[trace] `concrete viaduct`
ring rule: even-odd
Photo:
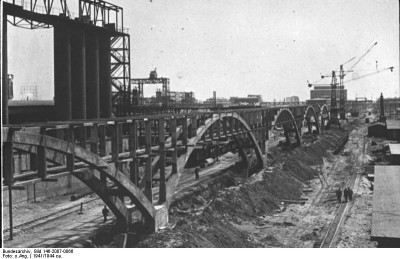
[[[176,187],[182,174],[186,171],[197,166],[212,152],[217,155],[230,151],[237,152],[244,164],[248,165],[248,157],[250,153],[257,159],[256,168],[262,169],[266,142],[269,138],[269,132],[272,128],[283,131],[288,145],[295,146],[301,145],[301,128],[307,126],[309,133],[319,133],[329,118],[328,107],[295,106],[289,107],[258,108],[139,116],[107,119],[65,121],[18,125],[5,125],[2,129],[3,161],[2,168],[5,185],[12,191],[15,181],[22,179],[26,176],[38,178],[47,182],[50,168],[58,167],[78,178],[95,192],[114,213],[121,231],[127,230],[132,224],[136,215],[140,214],[149,233],[154,232],[168,221],[168,211]],[[18,154],[24,154],[28,157],[30,169],[22,173],[14,171],[14,158]],[[155,179],[160,183],[156,188],[152,185]]]

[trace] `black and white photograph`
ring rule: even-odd
[[[387,248],[400,248],[400,113],[399,0],[2,0],[0,6],[1,100],[2,258],[124,258],[129,256],[198,258],[235,256],[345,258],[372,258],[395,255],[396,251]],[[166,248],[229,248],[225,250],[187,250]],[[309,248],[340,248],[327,251]]]

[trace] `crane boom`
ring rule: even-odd
[[[349,70],[351,70],[365,57],[372,49],[376,44],[377,46],[377,42],[375,42],[361,57],[357,60]]]
[[[385,71],[390,69],[392,73],[394,68],[393,66],[391,67],[389,67],[376,71],[360,76],[353,79],[350,79],[344,82],[345,83],[352,81],[358,80],[372,75]]]

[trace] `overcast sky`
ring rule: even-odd
[[[395,67],[394,72],[387,71],[346,84],[349,98],[364,97],[376,99],[382,91],[385,96],[399,96],[399,8],[397,0],[273,0],[151,0],[123,0],[117,1],[109,0],[124,7],[124,26],[129,28],[131,37],[131,71],[134,78],[148,77],[150,70],[157,68],[159,76],[170,78],[172,91],[195,91],[195,97],[203,100],[212,96],[212,90],[217,91],[217,97],[244,96],[251,94],[261,94],[266,101],[279,100],[296,94],[302,100],[309,99],[309,89],[306,80],[317,81],[321,73],[328,73],[353,57],[359,58],[375,41],[379,42],[355,68],[359,75],[366,74],[375,70],[377,60],[379,69],[391,66]],[[9,73],[14,74],[16,86],[38,84],[41,99],[52,99],[54,82],[52,66],[53,60],[52,30],[25,30],[9,26]],[[155,87],[149,87],[144,93],[148,96],[153,94]],[[77,12],[74,8],[73,0],[69,0],[71,12]],[[346,78],[352,78],[351,72]]]

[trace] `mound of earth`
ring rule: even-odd
[[[244,183],[239,186],[232,186],[216,193],[216,195],[206,199],[202,197],[192,198],[174,205],[170,211],[170,224],[167,228],[147,237],[135,247],[258,247],[264,247],[251,239],[249,234],[236,226],[249,222],[257,224],[260,217],[264,215],[270,215],[280,209],[280,205],[283,200],[295,200],[301,196],[303,187],[307,187],[307,182],[317,177],[319,173],[310,167],[321,162],[323,157],[328,155],[328,149],[333,149],[340,138],[346,132],[337,130],[338,131],[325,131],[323,136],[317,138],[308,146],[297,148],[288,152],[283,152],[279,149],[272,150],[268,162],[269,169],[255,174]],[[273,237],[269,242],[276,243]]]

